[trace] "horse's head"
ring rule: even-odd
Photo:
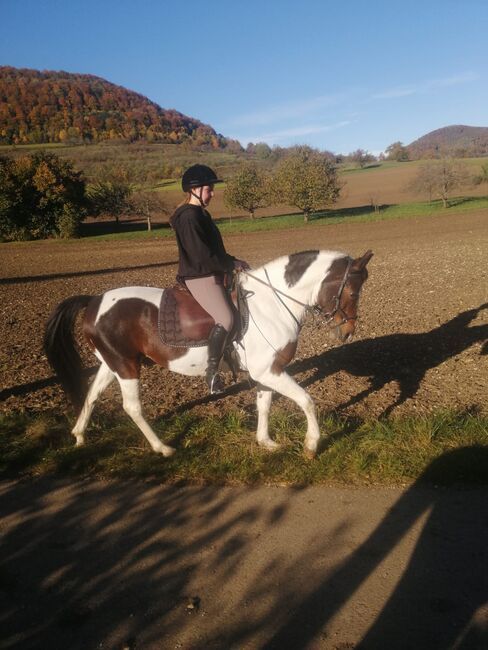
[[[332,264],[326,276],[322,281],[317,300],[317,305],[335,337],[343,342],[349,340],[353,335],[356,327],[358,306],[361,288],[368,276],[367,265],[373,254],[369,249],[363,256],[356,259],[345,257],[338,258]]]

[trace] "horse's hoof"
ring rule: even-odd
[[[268,451],[272,452],[277,450],[281,447],[280,446],[279,444],[269,439],[269,440],[262,441],[258,441],[258,445],[262,448]]]
[[[313,460],[316,456],[316,450],[308,449],[309,448],[304,448],[304,454],[305,458],[309,460]]]
[[[85,442],[84,437],[78,436],[76,436],[76,438],[75,447],[79,447],[83,446]]]
[[[172,447],[164,445],[161,449],[160,451],[163,455],[165,457],[171,457],[176,451],[176,449]]]

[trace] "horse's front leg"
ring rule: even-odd
[[[256,436],[258,445],[268,450],[273,451],[279,448],[279,444],[270,439],[268,430],[269,426],[269,414],[272,398],[272,391],[266,387],[258,384],[257,391],[257,407],[258,419]]]
[[[284,371],[279,374],[273,374],[270,370],[264,375],[259,377],[259,382],[271,389],[292,400],[302,409],[307,419],[307,431],[304,443],[304,451],[307,456],[312,457],[316,454],[320,433],[315,411],[315,406],[311,397],[297,382]],[[268,411],[271,399],[269,396]]]

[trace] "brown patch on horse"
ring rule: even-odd
[[[96,347],[93,338],[96,332],[94,323],[102,300],[102,294],[93,298],[88,305],[85,311],[82,328],[86,340],[91,350],[94,351]]]
[[[187,348],[172,348],[164,345],[159,338],[158,329],[158,310],[155,305],[139,298],[126,298],[117,301],[108,311],[101,316],[95,326],[96,313],[94,305],[86,310],[83,329],[87,339],[100,353],[110,369],[124,379],[138,378],[142,359],[148,357],[163,367],[167,367],[169,361],[181,357],[187,352]]]
[[[331,265],[328,273],[322,282],[317,301],[325,315],[330,314],[332,319],[331,325],[335,324],[337,328],[337,335],[343,340],[353,335],[356,323],[358,306],[361,288],[368,277],[368,272],[366,266],[373,254],[370,250],[361,257],[353,260],[346,256],[336,259]],[[345,279],[345,283],[340,294],[342,284]],[[337,305],[337,298],[340,299]]]
[[[319,254],[319,250],[310,250],[289,255],[289,260],[285,268],[285,272],[284,276],[288,286],[290,288],[297,284],[297,283],[309,267],[317,258]]]
[[[271,372],[276,375],[280,375],[284,370],[284,369],[291,361],[294,357],[296,351],[297,345],[297,341],[286,343],[284,348],[276,351],[275,356],[273,362],[271,366]]]

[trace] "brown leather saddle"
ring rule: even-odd
[[[158,321],[159,334],[163,343],[172,347],[202,347],[208,345],[208,337],[215,324],[214,320],[200,305],[184,285],[178,284],[163,291],[160,305]],[[239,340],[247,329],[248,317],[243,318],[243,313],[248,313],[244,298],[239,296],[239,292],[233,291],[232,296],[232,305],[235,311],[234,316],[234,326],[232,334],[232,340]]]

